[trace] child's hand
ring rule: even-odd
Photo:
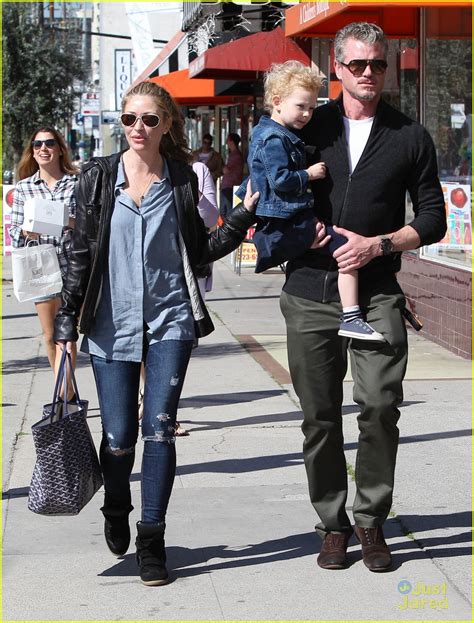
[[[324,223],[317,221],[315,231],[316,236],[314,241],[310,248],[315,249],[321,248],[327,244],[331,239],[331,235],[326,235],[326,231]]]
[[[308,174],[311,181],[319,179],[323,179],[326,175],[326,166],[324,162],[320,162],[310,166],[307,170],[306,170]]]

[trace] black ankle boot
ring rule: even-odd
[[[123,556],[127,551],[130,545],[131,535],[129,523],[129,514],[133,508],[133,507],[127,512],[101,509],[104,515],[105,520],[104,527],[104,534],[107,545],[110,551],[117,556]]]
[[[169,579],[166,567],[166,558],[164,538],[165,522],[153,523],[146,523],[138,522],[136,544],[137,552],[136,556],[140,571],[140,577],[142,582],[148,586],[156,586],[168,583]]]

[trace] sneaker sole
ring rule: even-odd
[[[338,335],[345,337],[362,340],[365,341],[369,341],[386,342],[385,338],[377,336],[366,335],[356,334],[349,332],[350,331],[339,330]]]

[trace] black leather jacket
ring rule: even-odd
[[[77,341],[79,320],[79,332],[86,334],[90,331],[100,299],[104,270],[107,263],[111,219],[115,203],[114,190],[121,153],[103,158],[95,158],[84,166],[76,188],[77,211],[75,228],[70,250],[67,275],[62,291],[62,304],[55,319],[54,336],[55,341]],[[221,258],[239,246],[249,228],[255,220],[255,216],[241,205],[237,207],[216,232],[208,234],[196,208],[198,197],[197,179],[191,167],[182,162],[167,160],[173,191],[179,227],[181,253],[183,257],[184,272],[192,306],[197,337],[201,337],[213,331],[214,327],[208,312],[201,297],[195,274],[197,267]]]

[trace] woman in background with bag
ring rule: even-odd
[[[136,548],[141,580],[148,586],[167,584],[168,579],[164,541],[165,517],[176,471],[175,428],[178,404],[195,336],[206,336],[214,328],[199,291],[195,271],[198,266],[220,258],[239,246],[255,219],[251,211],[257,198],[247,193],[244,206],[236,208],[225,224],[216,232],[209,234],[197,210],[199,197],[196,177],[189,163],[191,159],[185,140],[183,120],[176,104],[167,91],[154,83],[141,82],[128,91],[123,100],[121,122],[130,149],[105,158],[94,158],[83,167],[77,190],[77,222],[73,237],[68,273],[62,292],[62,304],[55,321],[55,340],[66,344],[67,350],[78,338],[78,319],[80,314],[79,330],[85,334],[81,350],[90,353],[98,394],[103,430],[100,454],[105,493],[103,508],[105,541],[113,554],[125,555],[130,543],[129,513],[133,510],[130,483],[139,428],[138,399],[141,362],[145,363],[144,411],[141,424],[144,447],[141,471],[141,519],[137,524]]]
[[[13,248],[24,247],[28,242],[33,240],[40,244],[53,244],[56,248],[61,273],[64,281],[67,270],[68,249],[75,220],[75,201],[74,192],[77,170],[72,163],[64,139],[56,129],[44,125],[35,131],[26,144],[17,168],[17,183],[14,190],[10,233]],[[32,198],[39,198],[61,202],[67,205],[69,210],[69,224],[64,229],[61,237],[40,234],[23,229],[25,201]],[[60,291],[52,295],[34,300],[37,314],[40,321],[49,362],[56,376],[62,353],[53,341],[54,319],[60,305]],[[75,348],[72,348],[72,358],[75,366]]]

